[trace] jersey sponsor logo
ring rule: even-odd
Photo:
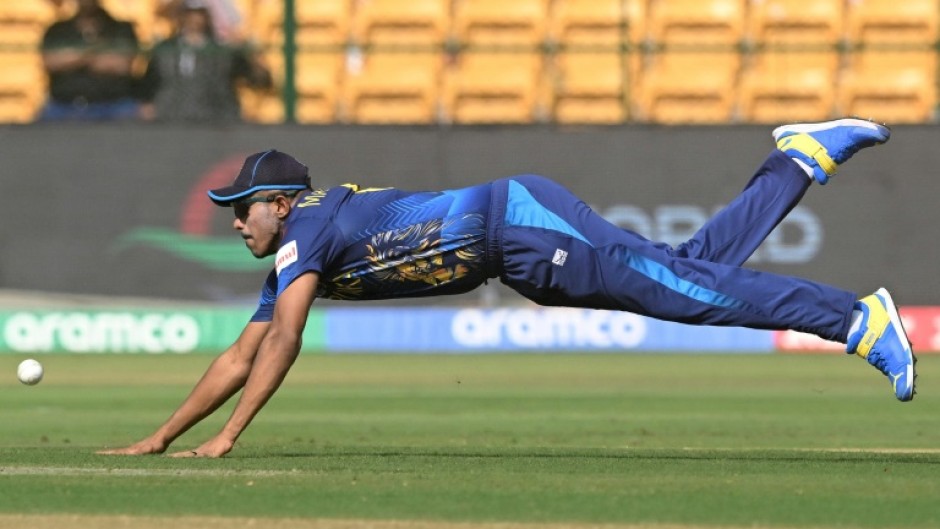
[[[277,253],[275,263],[275,269],[278,276],[282,270],[287,266],[297,261],[298,257],[297,245],[296,240],[292,240],[280,248]]]

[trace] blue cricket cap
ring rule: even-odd
[[[251,195],[259,191],[270,190],[304,190],[310,188],[310,180],[308,174],[308,168],[289,155],[272,149],[248,156],[232,185],[208,191],[209,198],[216,204],[220,206],[231,206],[233,202]]]

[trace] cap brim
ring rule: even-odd
[[[302,190],[307,189],[307,185],[264,185],[260,186],[255,186],[247,188],[236,186],[229,186],[208,191],[209,198],[217,205],[224,207],[229,207],[234,202],[260,191],[269,190]]]

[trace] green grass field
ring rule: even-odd
[[[47,378],[37,387],[20,386],[14,375],[20,356],[0,356],[0,511],[11,528],[35,515],[165,517],[236,517],[254,520],[252,527],[276,526],[276,519],[354,520],[410,524],[426,521],[469,527],[500,522],[548,527],[584,527],[602,523],[631,527],[705,527],[924,528],[940,526],[940,388],[940,357],[921,358],[918,398],[908,405],[896,402],[885,379],[860,360],[838,356],[634,355],[302,356],[281,389],[227,458],[220,460],[178,460],[160,456],[133,458],[96,456],[95,449],[132,443],[160,424],[188,392],[211,358],[206,356],[87,356],[42,356]],[[227,407],[175,443],[178,450],[195,447],[219,428],[232,406]]]

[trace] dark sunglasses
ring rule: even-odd
[[[263,203],[269,203],[274,202],[277,198],[282,197],[292,198],[295,194],[280,193],[272,195],[252,197],[241,199],[232,203],[235,217],[242,220],[247,217],[251,204],[260,202]]]

